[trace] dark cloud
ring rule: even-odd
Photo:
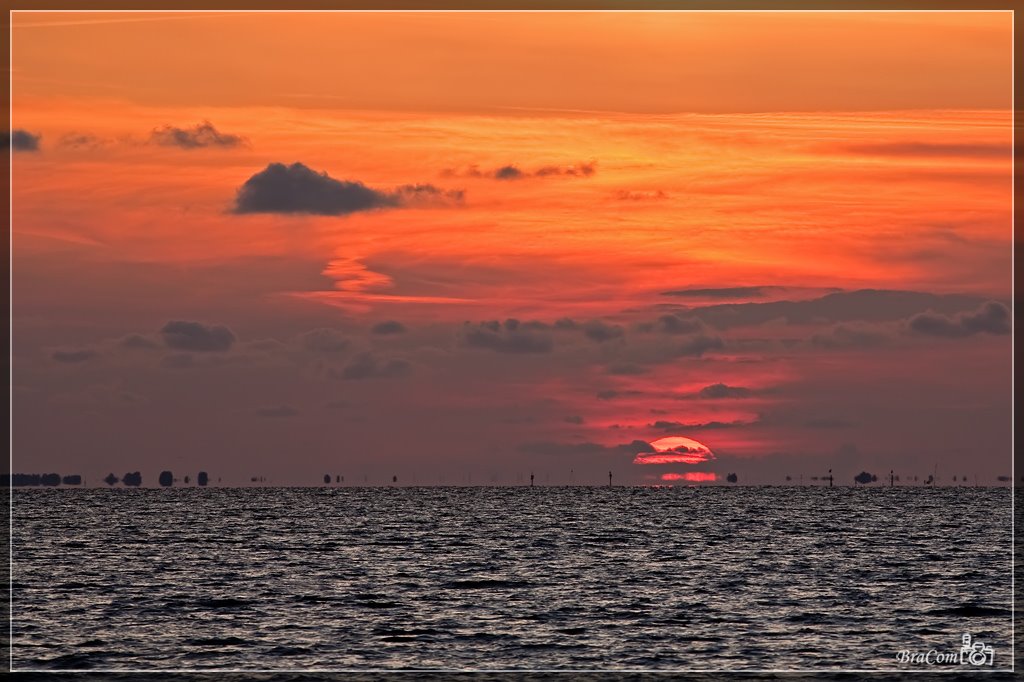
[[[663,190],[651,191],[643,191],[619,190],[616,194],[616,199],[623,201],[638,201],[659,200],[668,198],[668,195]]]
[[[300,341],[304,349],[314,352],[325,353],[332,353],[342,351],[349,347],[350,341],[342,333],[336,330],[328,328],[320,328],[306,332],[300,336]]]
[[[463,190],[445,190],[429,184],[416,184],[414,185],[404,185],[397,188],[391,195],[400,206],[457,204],[464,200],[465,194]]]
[[[380,378],[399,378],[409,375],[413,369],[410,363],[401,359],[381,359],[370,353],[362,353],[354,358],[340,373],[340,378],[344,380],[358,380]]]
[[[228,351],[237,338],[228,327],[217,325],[207,325],[198,322],[182,321],[170,321],[161,330],[164,341],[168,347],[180,350],[195,351]]]
[[[508,165],[498,168],[494,173],[494,179],[507,180],[518,179],[523,176],[523,172],[514,165]]]
[[[1011,330],[1010,313],[1007,307],[1001,303],[991,301],[984,304],[976,310],[951,316],[930,312],[922,313],[909,318],[908,328],[914,333],[922,335],[951,338],[965,337],[981,333],[997,335],[1009,334]]]
[[[658,420],[648,426],[660,430],[674,431],[677,430],[712,430],[733,428],[751,425],[750,422],[735,421],[731,422],[712,421],[699,423],[686,423],[675,421]]]
[[[25,130],[20,129],[16,129],[8,133],[4,134],[5,140],[12,151],[19,152],[34,152],[39,151],[40,147],[41,135],[31,133]]]
[[[254,411],[257,416],[269,418],[282,418],[295,416],[299,414],[299,411],[287,405],[280,405],[282,406],[259,408]]]
[[[108,141],[90,134],[78,133],[74,133],[63,134],[58,143],[59,146],[66,149],[82,150],[91,149],[96,149],[108,144]]]
[[[844,150],[860,154],[881,156],[922,157],[928,158],[941,157],[984,158],[1000,158],[1009,160],[1012,150],[1009,145],[993,144],[951,143],[902,142],[894,143],[855,145],[847,146]]]
[[[687,340],[676,349],[676,354],[680,356],[686,356],[699,357],[708,351],[720,349],[724,348],[724,342],[720,337],[701,334],[693,337]]]
[[[582,327],[584,335],[591,340],[601,343],[611,340],[621,338],[625,335],[622,327],[618,325],[610,325],[600,320],[592,320],[585,323]]]
[[[139,334],[131,334],[122,338],[118,343],[119,347],[130,349],[153,349],[159,347],[158,343],[149,338]]]
[[[578,443],[542,442],[526,443],[520,446],[519,450],[524,453],[557,456],[565,456],[582,455],[586,456],[607,455],[632,457],[640,453],[654,452],[654,448],[649,442],[635,439],[632,443],[607,446],[591,442]]]
[[[496,321],[483,322],[475,325],[467,322],[463,329],[463,343],[470,347],[486,349],[504,353],[523,354],[550,352],[553,348],[553,341],[551,335],[545,331],[528,327],[515,319],[508,319],[503,324]]]
[[[271,163],[263,170],[250,177],[237,192],[233,211],[238,214],[255,213],[310,214],[336,216],[377,209],[393,208],[421,204],[462,202],[462,191],[445,191],[430,185],[407,185],[390,192],[370,188],[360,182],[335,180],[325,173],[318,173],[301,163],[294,163],[289,166],[279,163]]]
[[[532,174],[537,177],[565,176],[588,177],[596,173],[596,162],[583,163],[563,167],[561,166],[545,166],[538,169]]]
[[[212,147],[232,148],[246,145],[248,141],[243,137],[219,132],[208,120],[189,128],[182,128],[168,125],[151,131],[150,140],[153,144],[178,147],[184,149],[192,149]]]
[[[536,177],[540,178],[558,176],[585,177],[593,175],[596,171],[596,162],[591,162],[562,166],[550,165],[540,167],[532,171],[525,171],[514,164],[503,165],[493,170],[486,171],[482,170],[475,164],[462,169],[446,169],[441,172],[442,177],[457,177],[490,178],[498,180],[516,180],[529,177]]]
[[[97,356],[95,351],[87,349],[79,350],[56,350],[51,355],[51,359],[57,362],[69,364],[73,364],[85,362]]]
[[[576,415],[571,416],[566,416],[563,421],[568,423],[580,425],[584,423],[583,417]]]
[[[1002,303],[992,301],[985,303],[977,312],[961,314],[958,318],[960,325],[969,333],[987,333],[997,335],[1003,335],[1011,333],[1010,314],[1009,309]]]
[[[759,286],[749,286],[745,287],[709,288],[694,288],[684,289],[662,292],[662,295],[689,298],[724,298],[728,299],[737,298],[759,298],[765,296],[767,287]]]
[[[306,213],[322,215],[341,215],[355,212],[397,206],[396,198],[386,193],[371,189],[361,183],[340,181],[331,178],[325,173],[317,173],[301,163],[295,163],[289,166],[279,163],[271,163],[263,170],[250,177],[238,191],[234,211],[238,213]]]
[[[718,383],[702,388],[698,393],[698,397],[704,399],[746,398],[752,396],[752,392],[749,388],[741,387],[729,386],[723,383]]]
[[[372,333],[380,335],[391,335],[403,333],[407,331],[405,326],[400,322],[392,320],[383,321],[373,326],[371,330]]]
[[[742,326],[752,326],[780,320],[790,324],[821,324],[856,321],[869,322],[900,321],[919,312],[931,311],[947,315],[973,309],[985,301],[977,297],[957,294],[944,295],[916,292],[877,290],[858,290],[860,291],[831,293],[814,299],[795,301],[750,302],[711,305],[694,308],[687,314],[720,329]]]
[[[554,323],[554,327],[556,330],[569,331],[578,329],[579,325],[575,321],[570,318],[560,318]]]

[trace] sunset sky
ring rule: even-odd
[[[85,474],[91,484],[106,474],[140,470],[149,485],[163,468],[182,476],[204,468],[227,485],[259,475],[279,484],[316,484],[326,472],[352,483],[524,483],[533,471],[539,483],[633,483],[723,481],[730,472],[751,483],[824,475],[830,467],[845,485],[861,469],[881,475],[994,478],[1011,472],[1011,12],[909,13],[15,13],[12,20],[13,470]]]

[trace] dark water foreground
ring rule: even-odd
[[[927,670],[942,672],[1008,669],[1011,663],[1011,492],[1004,488],[711,488],[455,488],[15,490],[13,501],[13,668],[20,670],[348,670],[423,669],[623,671],[596,679],[648,679],[624,671]],[[964,632],[993,649],[994,667],[898,661],[899,652],[957,654]],[[435,674],[405,674],[400,679],[443,679]],[[298,673],[264,679],[321,679]],[[94,679],[130,679],[126,676],[93,675]],[[545,679],[533,672],[513,679]]]

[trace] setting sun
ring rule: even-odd
[[[659,439],[649,443],[654,449],[655,453],[639,453],[633,461],[637,464],[665,464],[674,463],[697,464],[716,459],[714,455],[706,445],[690,438],[674,436]]]

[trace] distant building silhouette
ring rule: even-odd
[[[726,479],[728,483],[736,483],[738,480],[737,474],[733,473],[729,473]]]
[[[202,486],[207,486],[208,482],[208,474],[204,471],[199,471],[197,478],[197,485]]]
[[[50,473],[41,475],[40,480],[40,484],[44,486],[56,486],[60,485],[61,479],[60,475],[56,473]]]
[[[161,486],[165,487],[169,487],[173,485],[173,475],[171,471],[162,471],[159,476],[158,482]]]
[[[854,482],[861,484],[868,484],[872,482],[877,480],[877,477],[865,471],[863,471],[854,477]]]
[[[323,476],[323,481],[325,485],[329,485],[331,482],[331,477],[328,473]]]
[[[68,475],[63,477],[62,482],[65,485],[82,485],[82,479],[81,475]]]
[[[141,473],[137,471],[136,472],[126,473],[123,478],[123,484],[127,486],[137,487],[141,485],[142,481]]]

